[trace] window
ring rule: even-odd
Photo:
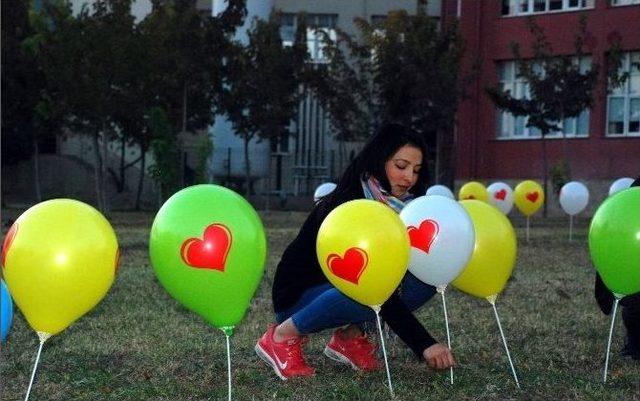
[[[540,130],[532,127],[527,127],[528,117],[524,116],[515,116],[508,112],[498,110],[497,121],[497,139],[527,139],[540,138],[541,134]],[[515,98],[519,99],[529,97],[529,88],[527,82],[522,78],[518,76],[518,66],[516,62],[512,61],[499,63],[498,67],[500,82],[504,91],[511,93]],[[564,119],[559,125],[561,129],[557,131],[548,133],[546,138],[561,137],[587,137],[589,132],[589,123],[590,115],[589,110],[585,110],[577,117]],[[580,69],[587,70],[591,65],[591,57],[585,57],[580,60]],[[541,68],[534,65],[534,69]]]
[[[614,6],[622,6],[627,5],[640,4],[640,0],[611,0],[611,5]]]
[[[501,12],[503,16],[513,16],[566,11],[571,11],[589,8],[594,8],[594,0],[502,0]],[[640,0],[611,0],[614,1],[632,1],[639,2]]]
[[[607,136],[640,136],[640,52],[624,53],[621,67],[619,73],[629,73],[628,77],[620,87],[610,88],[610,92],[608,96],[607,115]]]
[[[323,63],[328,61],[323,52],[325,45],[323,41],[323,35],[327,34],[331,40],[337,40],[336,29],[337,14],[306,14],[306,22],[308,27],[307,32],[307,46],[312,62]],[[283,45],[287,46],[291,46],[295,38],[295,34],[297,27],[297,15],[288,13],[281,14],[281,26],[280,31]]]

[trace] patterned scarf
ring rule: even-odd
[[[372,176],[367,177],[369,178],[363,177],[361,181],[364,194],[367,199],[376,200],[388,206],[398,213],[403,209],[407,202],[414,198],[409,192],[400,200],[382,188],[378,180]]]

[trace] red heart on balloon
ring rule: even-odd
[[[439,231],[439,226],[437,222],[430,219],[428,219],[421,222],[419,228],[410,225],[407,230],[410,238],[411,246],[422,250],[426,253],[429,253],[430,248],[436,237]]]
[[[467,200],[474,200],[475,198],[475,196],[473,195],[469,195],[464,198]]]
[[[224,271],[227,256],[231,246],[232,240],[232,236],[230,231],[226,226],[217,223],[210,225],[205,229],[202,240],[198,238],[190,238],[183,242],[180,253],[183,260],[187,265],[197,268],[203,268]]]
[[[337,254],[330,254],[327,258],[327,264],[332,273],[338,277],[355,284],[358,284],[361,275],[365,269],[368,263],[368,255],[364,250],[356,247],[352,247],[345,252],[344,259]]]
[[[500,191],[495,192],[494,196],[496,199],[503,200],[504,202],[507,193],[506,189],[502,188],[504,189],[498,190]]]
[[[535,203],[537,200],[539,196],[538,190],[533,192],[530,192],[526,194],[526,197],[530,202]]]
[[[17,233],[18,229],[18,224],[14,223],[9,230],[6,235],[3,242],[1,258],[2,268],[4,268],[5,264],[6,256],[13,241]]]

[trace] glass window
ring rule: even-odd
[[[609,88],[607,122],[607,135],[614,136],[640,136],[640,52],[623,53],[623,58],[619,72],[620,74],[629,73],[628,77],[620,87]]]
[[[633,98],[630,100],[629,123],[629,133],[640,134],[640,98]]]
[[[550,0],[549,3],[549,9],[550,11],[554,11],[561,10],[563,6],[563,0]]]
[[[609,101],[608,124],[608,134],[613,135],[624,134],[624,98],[610,98]]]
[[[545,0],[535,0],[534,3],[533,11],[536,12],[542,12],[546,11],[546,5],[547,1]]]

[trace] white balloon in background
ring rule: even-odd
[[[496,207],[506,216],[513,208],[514,200],[513,190],[508,184],[501,182],[495,182],[488,186],[487,190],[489,197],[489,203]]]
[[[314,193],[314,202],[318,202],[321,198],[327,195],[333,191],[336,187],[337,186],[336,184],[331,182],[327,182],[322,184],[317,187]]]
[[[584,210],[588,203],[589,199],[589,191],[585,185],[576,181],[572,181],[562,186],[559,197],[560,204],[563,210],[568,214],[572,216],[577,214]]]
[[[475,243],[475,233],[472,221],[465,209],[456,201],[447,197],[438,195],[417,197],[401,211],[400,217],[405,224],[410,238],[411,246],[409,265],[408,270],[423,282],[437,287],[447,285],[452,281],[464,270],[472,255]]]
[[[618,179],[612,183],[609,189],[609,196],[610,196],[618,192],[628,188],[630,187],[634,180],[633,178],[628,177],[624,177]]]
[[[453,192],[447,187],[442,185],[434,185],[430,187],[429,187],[427,191],[426,192],[426,196],[437,195],[447,197],[451,199],[455,199]]]

